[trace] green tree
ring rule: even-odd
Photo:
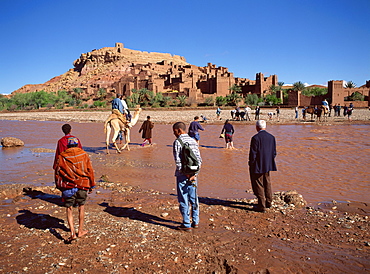
[[[281,104],[281,99],[276,97],[276,95],[274,94],[271,94],[267,95],[264,99],[265,103],[269,104],[270,105],[276,105]]]
[[[75,88],[73,89],[74,95],[74,97],[77,99],[81,99],[81,96],[83,92],[83,89],[79,88]]]
[[[106,107],[106,101],[94,101],[93,106],[97,108],[102,107]]]
[[[205,104],[205,105],[209,106],[213,106],[215,102],[214,97],[210,96],[212,97],[206,97],[204,102]]]
[[[302,94],[306,96],[319,96],[327,94],[328,92],[327,88],[313,87],[308,87],[302,91]]]
[[[269,88],[270,93],[275,94],[277,94],[275,93],[281,89],[279,86],[271,85]]]
[[[107,95],[107,92],[105,88],[99,88],[98,93],[99,98],[100,100],[104,100],[106,95]]]
[[[362,93],[355,91],[357,92],[353,92],[348,98],[348,101],[364,101],[365,97],[365,96],[361,94]]]
[[[9,99],[2,95],[0,95],[0,111],[8,108],[9,103],[10,101]]]
[[[294,91],[298,91],[302,92],[305,88],[305,86],[302,82],[298,81],[298,82],[293,83],[293,89]]]
[[[283,87],[285,83],[283,82],[278,82],[278,86],[282,88]]]
[[[57,101],[58,99],[55,93],[48,93],[43,90],[41,91],[40,91],[32,93],[31,100],[37,109],[38,108],[45,107],[45,106],[50,105],[54,105]]]
[[[263,99],[261,98],[259,98],[257,94],[247,94],[245,98],[244,99],[244,103],[247,105],[251,105],[249,106],[255,105],[259,105],[257,104],[263,101]]]
[[[356,85],[353,81],[349,81],[345,84],[345,88],[355,88],[356,86]]]
[[[232,93],[227,95],[226,98],[229,105],[233,105],[235,106],[242,100],[242,96],[236,93],[237,92],[232,92]]]
[[[150,104],[153,106],[163,106],[164,102],[164,97],[162,92],[157,92],[153,99],[153,102]]]
[[[163,99],[163,107],[168,107],[170,105],[172,98],[168,96],[164,96]]]
[[[17,108],[22,109],[24,109],[29,105],[30,101],[31,94],[29,93],[17,93],[13,95],[11,99],[14,104],[17,105]]]
[[[217,96],[216,99],[216,105],[219,106],[223,106],[227,104],[227,101],[226,97],[221,96]]]
[[[182,107],[186,105],[187,100],[187,96],[183,95],[179,95],[181,96],[178,96],[179,104],[180,107]]]
[[[155,98],[153,91],[151,91],[145,88],[139,90],[133,89],[132,90],[132,94],[130,97],[131,102],[133,105],[134,106],[138,104],[140,104],[140,106],[147,106],[153,104],[154,100],[154,96]]]
[[[233,93],[241,93],[242,90],[240,86],[238,86],[235,84],[228,89]]]

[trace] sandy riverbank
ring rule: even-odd
[[[0,120],[33,120],[48,121],[95,122],[104,122],[110,114],[110,111],[49,111],[33,112],[0,112]],[[147,116],[151,116],[151,120],[157,123],[172,123],[178,121],[188,122],[193,120],[194,116],[204,115],[209,119],[209,123],[215,123],[219,124],[223,123],[225,119],[231,119],[230,113],[231,109],[223,110],[221,114],[222,121],[216,120],[215,109],[192,109],[170,110],[160,110],[144,109],[140,115],[139,122],[144,121]],[[294,109],[281,109],[279,120],[276,115],[273,115],[272,119],[269,119],[268,112],[275,112],[275,109],[266,108],[262,108],[260,118],[266,120],[270,123],[288,124],[295,123],[306,123],[319,122],[311,119],[310,115],[308,115],[306,121],[302,120],[301,110],[298,119],[294,119],[295,115]],[[370,123],[370,111],[367,109],[355,109],[352,116],[352,123]],[[322,121],[321,123],[328,125],[332,124],[349,123],[348,118],[343,116],[337,117],[329,117],[326,122]],[[251,117],[252,121],[234,121],[238,123],[249,123],[253,124],[254,116],[254,111],[252,111]]]

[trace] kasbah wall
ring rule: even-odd
[[[167,53],[146,52],[128,49],[121,43],[116,43],[114,47],[108,47],[81,54],[80,58],[74,61],[74,68],[62,75],[55,77],[44,84],[32,85],[26,85],[13,93],[22,92],[31,92],[41,90],[48,92],[56,92],[60,90],[66,90],[72,92],[74,88],[81,88],[84,92],[80,98],[92,100],[98,96],[98,89],[105,88],[112,97],[116,92],[128,96],[132,95],[132,89],[138,90],[144,88],[151,90],[155,93],[161,92],[165,96],[170,96],[174,98],[180,95],[186,95],[194,102],[202,103],[208,97],[226,96],[231,93],[230,88],[235,84],[240,87],[243,95],[254,94],[265,96],[269,94],[269,86],[278,84],[277,74],[266,77],[261,73],[257,73],[255,80],[234,77],[233,73],[229,72],[227,68],[208,63],[206,67],[200,67],[187,63],[184,57]],[[370,87],[370,80],[361,88],[343,89],[343,81],[328,81],[328,93],[324,98],[308,97],[293,91],[289,91],[289,106],[296,106],[320,104],[325,97],[334,104],[344,105],[344,97],[350,95],[356,90],[365,96],[365,102],[354,102],[356,107],[364,107],[370,105],[369,97]]]
[[[366,84],[360,87],[354,88],[344,88],[344,80],[332,80],[328,82],[328,94],[320,96],[310,97],[303,95],[299,92],[295,91],[289,91],[289,106],[308,106],[321,105],[321,102],[325,99],[334,106],[338,104],[342,106],[347,105],[347,106],[351,103],[356,107],[366,107],[370,106],[370,81],[366,81]],[[345,101],[345,97],[351,96],[354,92],[358,92],[366,97],[365,98],[364,101]]]

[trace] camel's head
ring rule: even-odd
[[[140,114],[142,110],[138,104],[135,109],[135,112],[138,114]]]

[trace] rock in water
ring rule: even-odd
[[[11,137],[5,137],[1,139],[1,145],[4,147],[9,147],[20,146],[24,146],[24,142],[21,140],[17,138]]]

